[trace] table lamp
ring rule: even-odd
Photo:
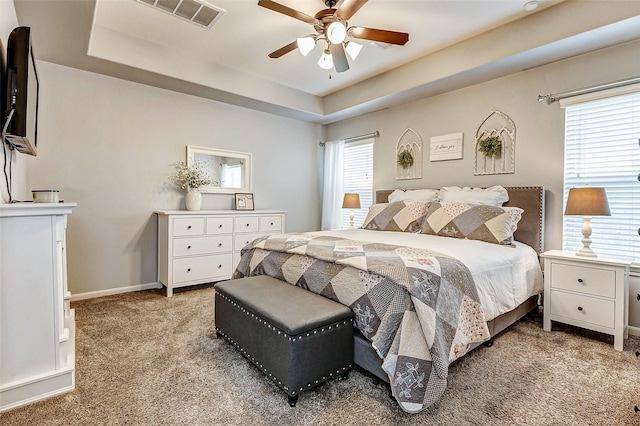
[[[591,241],[590,236],[592,232],[592,228],[590,222],[592,216],[611,216],[605,188],[599,187],[580,187],[570,189],[565,211],[565,215],[576,215],[583,216],[582,234],[584,238],[582,240],[583,246],[580,250],[576,252],[577,256],[596,258],[597,254],[590,248]]]
[[[353,209],[360,209],[360,203],[359,194],[355,193],[345,193],[343,201],[342,208],[350,208],[350,228],[354,228],[354,213]]]

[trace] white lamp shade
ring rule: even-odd
[[[330,24],[326,31],[326,35],[329,41],[334,44],[340,44],[345,40],[346,36],[346,28],[342,22],[337,21]]]
[[[351,41],[347,41],[345,46],[345,50],[352,60],[355,60],[359,54],[363,46],[363,45]]]
[[[297,39],[297,41],[298,49],[303,56],[307,56],[315,46],[315,41],[313,37],[302,37]]]
[[[329,50],[325,49],[318,62],[318,65],[322,68],[328,70],[332,68],[333,66],[333,61],[332,56]]]

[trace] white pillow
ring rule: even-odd
[[[481,205],[502,206],[503,203],[509,201],[508,192],[501,186],[493,186],[489,188],[474,188],[466,187],[462,188],[458,187],[444,187],[440,189],[439,197],[440,203],[463,203],[475,205]]]
[[[418,201],[431,202],[435,200],[438,194],[438,190],[432,189],[410,190],[403,191],[403,190],[396,189],[388,196],[388,200],[391,204],[393,202],[404,201],[409,202]]]

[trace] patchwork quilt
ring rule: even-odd
[[[309,290],[349,306],[354,312],[355,325],[364,336],[368,338],[383,361],[382,367],[389,376],[392,392],[403,410],[412,413],[420,411],[436,402],[445,390],[449,363],[466,353],[472,343],[484,341],[490,337],[473,279],[467,267],[457,259],[428,250],[308,234],[280,234],[259,238],[243,249],[240,262],[234,274],[234,278],[257,275],[268,275]]]

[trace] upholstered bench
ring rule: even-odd
[[[220,282],[215,285],[215,324],[217,336],[225,338],[287,394],[290,406],[294,407],[301,392],[337,376],[347,377],[353,362],[352,311],[347,307],[311,292],[268,276],[256,276]]]

